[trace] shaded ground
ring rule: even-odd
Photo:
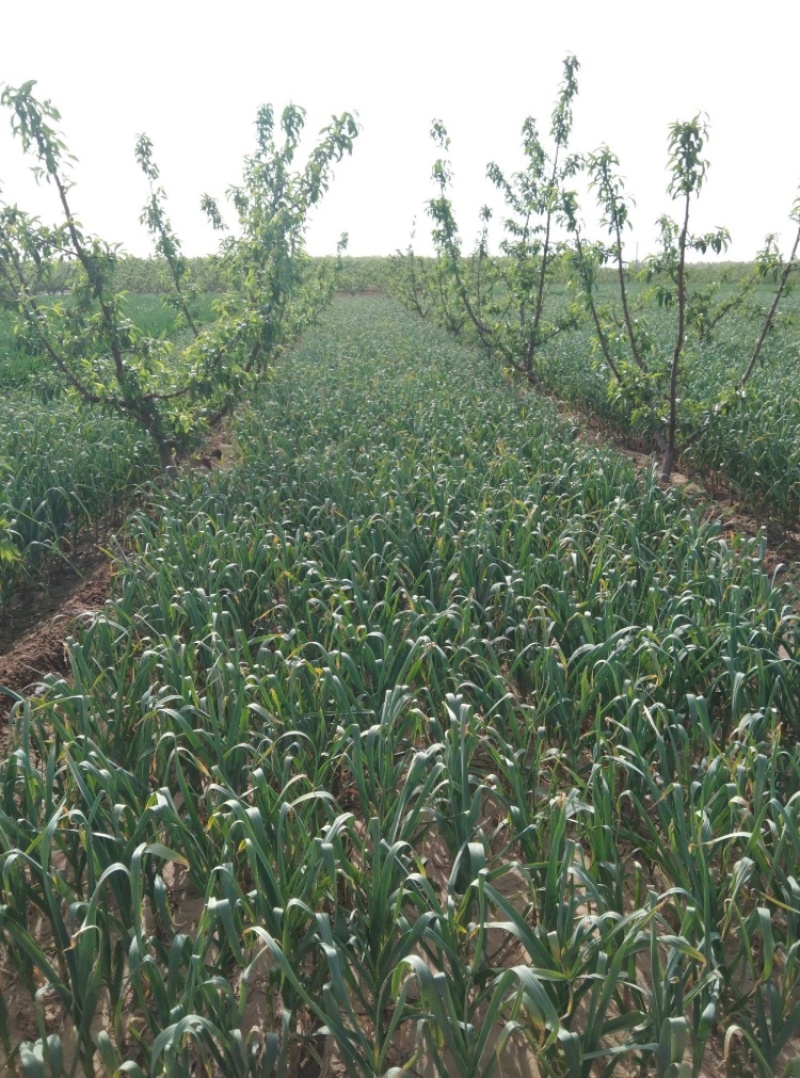
[[[26,591],[4,610],[0,634],[0,686],[21,694],[32,689],[47,673],[62,673],[66,671],[64,643],[81,618],[100,609],[108,596],[113,566],[107,554],[94,548],[82,555],[79,570],[60,568],[45,585]],[[13,698],[4,693],[0,697],[0,745],[8,733],[6,718],[13,704]]]
[[[63,606],[95,575],[99,568],[109,562],[108,555],[94,543],[88,543],[77,555],[72,555],[68,564],[64,562],[51,565],[47,571],[33,582],[19,587],[16,594],[4,605],[0,614],[0,656],[4,656],[13,649],[35,628],[42,622],[57,615]]]

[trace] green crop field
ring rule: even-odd
[[[47,359],[14,334],[11,317],[0,318],[0,388],[5,402],[0,418],[0,549],[7,557],[0,557],[0,608],[22,580],[29,579],[68,544],[73,551],[82,532],[95,528],[111,510],[129,500],[138,485],[154,474],[158,461],[146,435],[133,424],[91,409],[66,391],[63,381],[49,367]],[[176,315],[156,296],[130,295],[128,299],[128,315],[143,332],[154,337],[174,338]],[[201,296],[200,315],[205,321],[211,317],[211,297]]]
[[[29,1074],[234,1075],[654,1075],[797,1074],[800,1003],[800,640],[795,589],[767,571],[764,543],[732,534],[611,450],[583,446],[548,401],[502,376],[499,366],[382,298],[339,300],[232,422],[239,460],[228,468],[154,487],[128,527],[111,603],[69,646],[70,677],[49,677],[42,696],[15,704],[8,755],[0,764],[0,1055]]]
[[[800,355],[796,322],[800,316],[800,294],[794,292],[786,300],[781,321],[769,338],[762,360],[741,401],[727,412],[714,416],[703,434],[681,458],[681,468],[699,476],[713,494],[732,494],[749,509],[767,516],[779,528],[795,528],[800,520]],[[605,421],[612,430],[635,439],[637,430],[629,404],[608,398],[608,381],[585,326],[564,335],[547,348],[543,372],[546,387],[563,401],[572,403]],[[688,362],[682,401],[685,408],[701,410],[722,384],[741,373],[743,359],[757,337],[759,320],[771,299],[767,288],[757,291],[744,310],[725,322],[713,339],[698,346]],[[650,331],[662,351],[670,349],[670,312],[657,312],[647,311]]]
[[[681,469],[699,478],[711,496],[730,496],[774,527],[774,534],[795,530],[800,520],[800,364],[797,327],[800,316],[800,293],[790,292],[769,335],[753,377],[730,406],[709,411],[709,404],[722,389],[741,375],[772,297],[765,282],[704,341],[691,343],[680,382],[681,404],[687,416],[703,423],[701,434],[680,457]],[[542,345],[537,375],[543,389],[558,400],[600,420],[612,434],[643,450],[655,449],[647,435],[647,418],[629,395],[608,393],[613,387],[587,318],[580,318],[576,326],[569,325]],[[641,337],[649,341],[653,354],[669,355],[674,345],[674,311],[648,302],[646,286],[633,276],[629,282],[632,307]],[[576,291],[561,280],[547,286],[551,318],[565,318]],[[598,305],[612,307],[615,300],[613,276],[606,271],[598,289]],[[698,290],[707,286],[719,272],[710,267],[693,267]],[[475,330],[462,318],[457,334],[469,343],[479,344]],[[733,292],[737,274],[743,277],[748,267],[742,266],[732,272],[733,283],[721,287],[720,302]],[[408,304],[407,286],[395,272],[394,288]]]

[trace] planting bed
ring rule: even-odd
[[[612,451],[573,440],[552,406],[504,380],[495,367],[386,299],[341,299],[236,420],[238,460],[212,474],[189,472],[169,489],[155,489],[127,527],[112,599],[68,644],[65,673],[53,672],[41,695],[14,705],[8,754],[0,770],[0,1059],[28,1073],[198,1074],[377,1075],[622,1074],[796,1073],[800,1011],[800,634],[791,582],[766,570],[764,542],[736,535]]]

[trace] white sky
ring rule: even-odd
[[[785,247],[793,230],[788,216],[800,179],[798,50],[800,11],[798,0],[762,0],[758,5],[714,0],[570,0],[485,0],[481,4],[438,0],[304,2],[231,0],[212,5],[193,0],[137,0],[129,5],[97,0],[0,0],[0,81],[15,85],[34,77],[60,110],[67,144],[79,158],[73,202],[84,225],[135,254],[148,254],[150,241],[137,219],[147,191],[132,155],[136,134],[145,130],[153,140],[174,223],[189,255],[214,249],[215,239],[196,206],[203,190],[219,196],[239,176],[241,159],[250,149],[257,105],[296,103],[308,108],[308,131],[316,134],[333,111],[356,110],[363,128],[351,160],[343,162],[309,232],[309,248],[314,254],[331,253],[341,230],[350,233],[350,254],[387,254],[408,244],[412,219],[417,216],[417,250],[430,250],[424,203],[434,192],[429,173],[436,154],[428,135],[432,118],[442,118],[451,132],[457,214],[465,239],[477,234],[479,205],[499,199],[484,177],[486,163],[494,159],[510,172],[521,165],[520,127],[530,113],[546,131],[565,53],[574,51],[581,64],[572,149],[589,150],[606,141],[620,158],[628,189],[637,201],[629,253],[643,255],[653,246],[655,218],[673,210],[665,191],[667,123],[706,111],[713,129],[707,152],[713,164],[693,222],[697,231],[725,224],[734,236],[729,258],[750,259],[768,231],[779,231]],[[55,204],[34,188],[0,113],[0,179],[4,198],[55,219]],[[596,217],[587,203],[583,215],[589,225]]]

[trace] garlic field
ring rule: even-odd
[[[736,535],[609,449],[576,441],[550,402],[504,377],[497,366],[385,298],[339,299],[231,424],[235,463],[152,487],[126,527],[112,600],[69,645],[70,677],[50,676],[42,695],[15,703],[7,757],[0,762],[0,1070],[27,1075],[388,1075],[509,1076],[800,1074],[800,629],[792,580],[766,568],[764,543]]]

